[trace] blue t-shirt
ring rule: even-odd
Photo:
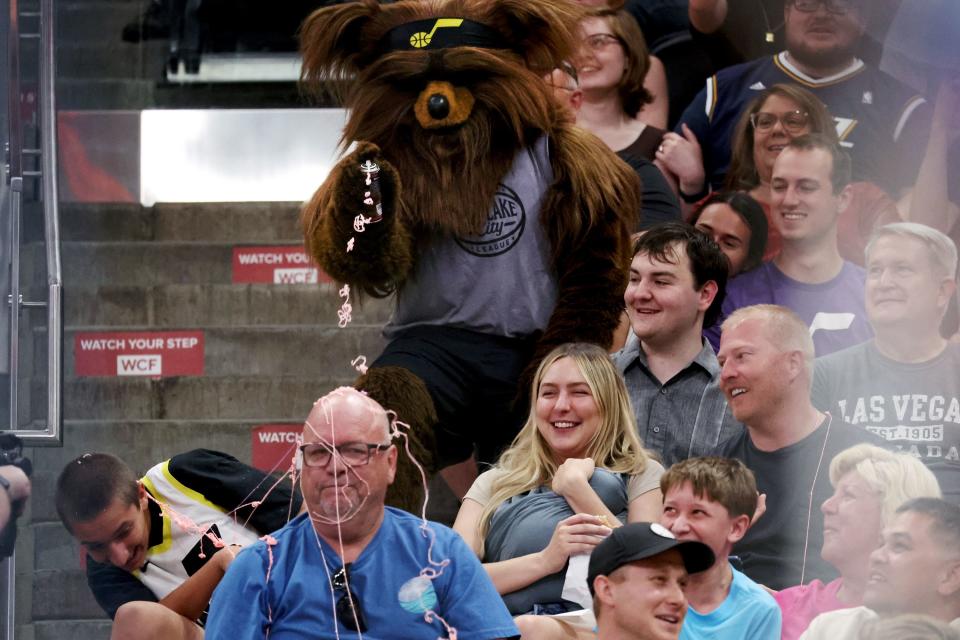
[[[689,607],[679,636],[680,640],[779,640],[781,632],[781,611],[773,597],[755,582],[742,573],[731,567],[733,574],[733,578],[728,596],[718,608],[708,614],[701,614]]]
[[[913,184],[921,161],[930,125],[930,109],[924,98],[892,77],[857,60],[846,70],[829,77],[814,79],[797,69],[782,53],[727,68],[707,79],[706,85],[680,117],[694,132],[703,149],[703,160],[708,180],[716,189],[722,186],[730,161],[733,133],[742,112],[761,91],[779,83],[799,85],[810,91],[824,103],[833,117],[841,144],[851,156],[854,181],[871,181],[896,196],[899,189]]]
[[[827,282],[814,284],[801,282],[788,277],[772,261],[761,264],[758,268],[741,274],[730,282],[721,309],[721,317],[715,325],[703,331],[714,347],[719,349],[721,321],[739,308],[757,304],[775,304],[787,307],[796,313],[809,327],[817,356],[823,356],[865,342],[873,337],[873,331],[867,319],[864,300],[865,272],[862,268],[845,261],[838,275]]]
[[[432,580],[421,576],[421,571],[430,565],[427,558],[430,539],[421,528],[422,519],[387,506],[381,527],[350,567],[349,584],[368,627],[365,637],[387,640],[435,640],[448,635],[440,621],[426,622],[424,612],[431,609],[455,629],[460,640],[481,640],[517,637],[519,632],[480,562],[459,536],[444,525],[427,523],[436,538],[430,555],[437,564],[449,560],[447,566],[433,566],[438,575]],[[308,515],[302,514],[273,535],[277,543],[269,548],[261,541],[239,553],[213,595],[205,637],[209,640],[262,640],[268,632],[271,640],[323,638],[349,638],[356,635],[335,618],[335,604],[346,592],[332,589],[330,579],[343,564],[337,552],[316,535]]]

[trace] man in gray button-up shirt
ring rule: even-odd
[[[613,357],[624,378],[635,411],[641,439],[646,447],[659,455],[664,466],[692,457],[714,454],[720,443],[742,431],[742,425],[734,419],[719,385],[720,368],[712,348],[702,337],[703,326],[712,324],[717,316],[726,286],[728,263],[720,249],[710,238],[686,224],[664,223],[649,230],[637,240],[630,270],[630,279],[624,296],[631,329],[624,348]]]

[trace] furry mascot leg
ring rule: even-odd
[[[438,421],[433,401],[423,381],[413,373],[400,367],[374,367],[357,379],[353,386],[366,393],[385,408],[395,412],[398,420],[408,425],[407,437],[411,454],[423,467],[429,478],[435,470],[433,455],[435,448],[434,428]],[[388,490],[386,503],[414,514],[421,514],[424,491],[423,482],[419,471],[406,454],[403,441],[395,441],[396,446],[400,449],[395,480]]]

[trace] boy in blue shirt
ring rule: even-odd
[[[705,571],[690,575],[685,591],[689,606],[680,635],[680,640],[710,639],[715,640],[778,640],[781,632],[781,612],[774,599],[759,585],[733,567],[727,558],[733,547],[746,533],[757,507],[758,497],[755,480],[751,471],[738,460],[713,457],[687,459],[672,466],[660,479],[664,502],[661,523],[679,539],[699,541],[710,547],[716,558],[714,565]]]

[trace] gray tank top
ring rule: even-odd
[[[547,547],[558,522],[575,514],[565,498],[544,487],[539,487],[529,492],[509,499],[499,506],[492,516],[485,542],[484,562],[497,562],[538,552]],[[503,599],[512,615],[517,615],[530,612],[535,604],[545,605],[563,602],[561,597],[567,566],[559,572],[545,577],[522,589],[503,595]],[[590,486],[609,510],[624,524],[628,515],[627,479],[621,474],[597,468],[589,480]],[[569,606],[568,610],[580,609],[580,606]]]
[[[462,238],[439,234],[428,242],[411,276],[397,293],[395,313],[383,332],[390,339],[404,329],[424,325],[445,325],[499,336],[522,337],[545,328],[557,301],[557,278],[552,265],[550,244],[542,225],[540,210],[544,196],[553,181],[553,173],[549,162],[548,139],[542,136],[533,146],[518,153],[513,165],[498,189],[483,233],[477,236]]]

